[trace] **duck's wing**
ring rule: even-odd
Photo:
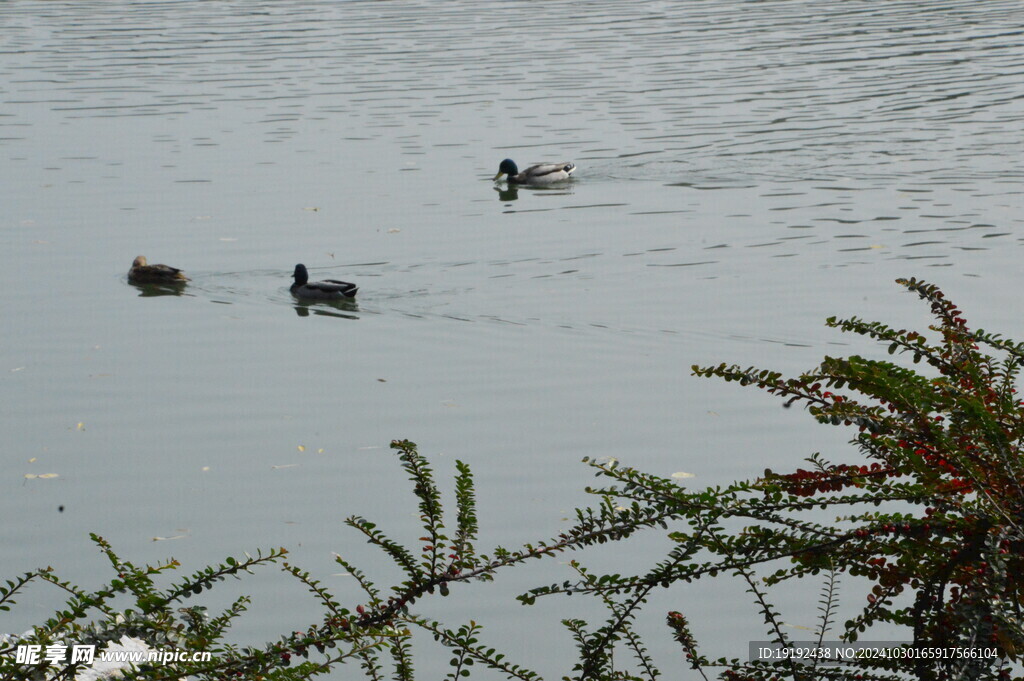
[[[133,267],[129,272],[129,279],[139,282],[147,283],[185,282],[189,280],[180,269],[160,264]]]
[[[352,283],[329,279],[307,284],[308,287],[325,292],[338,293],[348,297],[354,296],[358,290],[358,286]]]
[[[538,164],[530,167],[523,171],[522,175],[529,179],[538,180],[548,179],[549,180],[568,178],[576,169],[574,163],[562,161],[564,162]]]
[[[175,279],[188,280],[181,269],[162,264],[150,266],[154,269],[158,269],[162,275]]]

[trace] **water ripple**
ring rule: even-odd
[[[150,141],[185,149],[216,149],[240,129],[267,145],[305,138],[314,129],[330,129],[338,140],[383,143],[404,162],[394,164],[403,173],[431,172],[438,155],[467,164],[483,180],[503,154],[528,162],[549,160],[550,152],[579,162],[579,180],[590,183],[656,182],[670,190],[736,194],[760,189],[760,212],[778,214],[783,229],[856,225],[885,220],[937,221],[946,227],[986,219],[989,205],[1019,206],[1024,169],[1023,121],[1024,17],[1017,0],[951,0],[922,4],[916,0],[768,1],[742,4],[721,0],[698,3],[635,3],[508,0],[495,12],[465,0],[440,4],[421,0],[400,3],[309,1],[193,3],[178,0],[122,6],[103,2],[14,0],[0,6],[2,43],[0,141],[12,160],[25,161],[39,122],[149,117],[169,124]],[[507,214],[585,208],[644,216],[693,214],[702,198],[682,205],[633,206],[624,199],[538,205],[503,189],[498,196]],[[121,159],[64,153],[50,171],[97,162],[118,167]],[[204,135],[177,134],[175,119],[206,119]],[[217,178],[182,168],[176,183],[216,184]],[[523,191],[525,199],[555,199],[575,193],[571,187],[551,192]],[[952,190],[970,207],[947,210]],[[869,208],[881,195],[888,197],[884,215]],[[745,219],[752,211],[728,212],[728,218]],[[993,233],[1011,234],[1010,225],[999,224]],[[821,231],[828,241],[850,238]]]

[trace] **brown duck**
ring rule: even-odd
[[[145,256],[140,255],[135,258],[131,268],[128,273],[128,281],[134,284],[181,284],[189,280],[181,270],[164,264],[149,265]]]

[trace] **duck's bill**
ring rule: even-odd
[[[494,177],[492,181],[496,181],[500,179],[505,173],[503,171],[499,171]]]

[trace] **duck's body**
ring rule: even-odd
[[[182,284],[190,280],[180,269],[162,264],[149,265],[145,256],[140,255],[135,258],[128,274],[128,281],[134,284]]]
[[[492,179],[496,181],[504,175],[508,175],[508,183],[515,184],[542,185],[567,180],[577,168],[573,162],[544,163],[531,166],[520,172],[515,162],[510,159],[505,159],[500,164],[498,174]]]
[[[304,264],[297,264],[293,274],[294,282],[290,288],[292,294],[297,298],[319,300],[338,300],[353,299],[358,291],[358,286],[351,283],[335,280],[326,280],[315,282],[309,282],[308,272]]]

